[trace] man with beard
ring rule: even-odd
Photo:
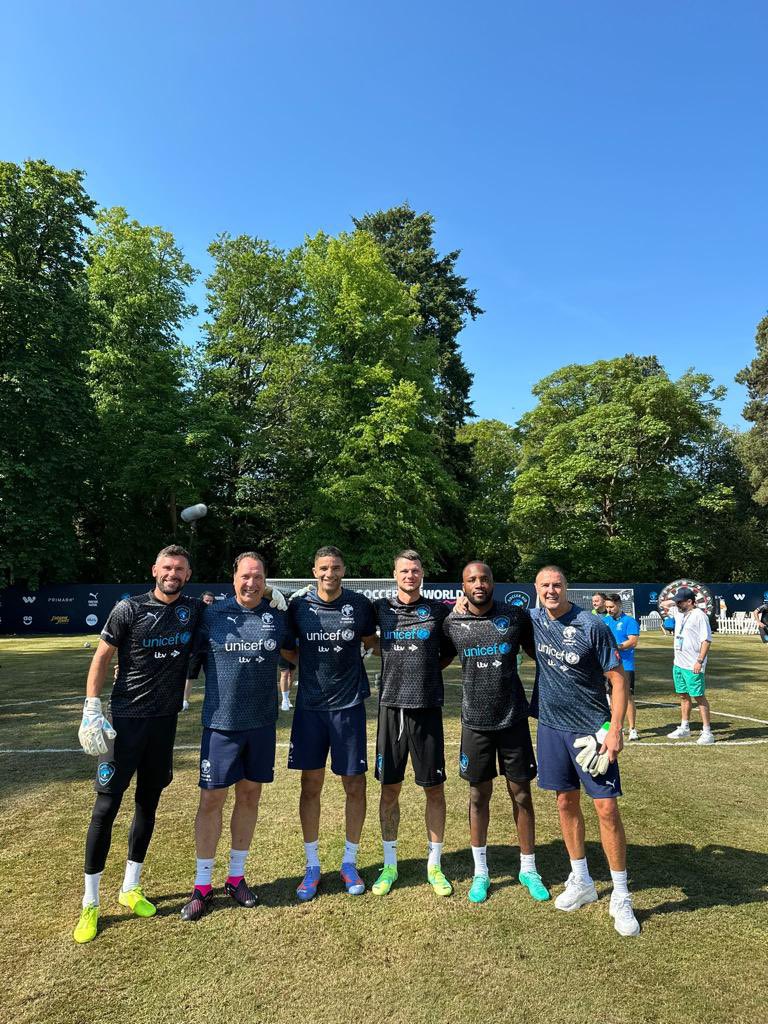
[[[119,601],[107,619],[87,677],[87,692],[79,738],[85,753],[99,757],[95,783],[96,798],[86,841],[84,906],[73,936],[78,943],[91,941],[97,934],[100,899],[99,885],[111,843],[112,827],[126,788],[136,774],[135,811],[129,835],[127,864],[118,902],[140,917],[154,916],[157,908],[145,898],[140,881],[144,859],[152,836],[160,795],[173,779],[173,750],[178,714],[181,709],[191,645],[202,607],[198,600],[181,595],[191,575],[190,557],[184,548],[174,545],[161,549],[151,570],[156,584],[150,592]],[[118,651],[118,670],[111,697],[112,726],[104,716],[100,698],[110,661]]]
[[[494,777],[500,773],[504,776],[511,801],[521,851],[519,879],[536,901],[549,900],[549,893],[536,869],[535,854],[535,819],[530,782],[536,775],[536,763],[528,723],[528,703],[518,674],[517,656],[521,648],[533,658],[533,640],[530,617],[524,609],[494,601],[494,581],[490,566],[476,561],[466,564],[462,575],[464,595],[444,622],[444,630],[461,658],[463,683],[460,774],[470,785],[469,815],[474,875],[468,898],[473,903],[485,902],[490,885],[486,848]]]

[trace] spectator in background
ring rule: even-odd
[[[605,621],[613,634],[621,655],[622,666],[628,682],[629,691],[627,713],[629,724],[629,733],[628,737],[630,741],[640,739],[636,727],[636,709],[634,696],[635,688],[635,648],[637,644],[640,630],[638,621],[623,611],[622,598],[617,592],[607,595]]]
[[[296,670],[296,666],[281,656],[278,661],[279,671],[279,687],[281,695],[281,711],[287,711],[291,710],[293,705],[290,700],[290,692],[294,674]]]
[[[607,614],[605,603],[607,595],[603,592],[595,592],[592,596],[591,600],[592,606],[592,614],[603,616]]]
[[[696,606],[696,593],[690,588],[681,586],[672,599],[662,602],[663,611],[675,618],[673,678],[675,691],[680,697],[681,709],[681,724],[667,736],[673,739],[688,738],[690,734],[690,714],[692,706],[691,698],[695,699],[702,717],[702,733],[697,741],[698,745],[712,745],[715,741],[711,729],[709,703],[705,695],[705,669],[712,636],[709,619],[705,611]]]

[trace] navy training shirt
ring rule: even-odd
[[[255,729],[274,723],[278,718],[277,679],[277,665],[280,648],[284,646],[286,613],[272,608],[265,597],[254,609],[243,608],[233,596],[205,608],[195,646],[194,664],[190,674],[196,673],[198,661],[202,661],[205,671],[205,694],[202,713],[202,723],[205,727],[225,731]]]
[[[531,614],[536,652],[536,675],[530,713],[551,728],[567,732],[594,733],[611,717],[607,699],[604,672],[621,668],[620,654],[611,631],[600,616],[594,616],[573,605],[571,609],[557,619],[550,619],[544,608],[532,609]]]
[[[150,718],[179,713],[182,707],[184,687],[194,638],[204,605],[198,599],[181,595],[172,603],[159,602],[151,591],[119,601],[112,610],[100,634],[103,640],[118,649],[118,671],[111,695],[111,715],[133,718]]]
[[[523,644],[532,645],[532,631],[528,612],[516,606],[509,606],[495,600],[488,612],[476,616],[468,610],[462,615],[453,610],[445,620],[443,628],[459,656],[462,666],[462,723],[473,729],[490,731],[504,729],[518,721],[527,718],[529,713],[528,702],[518,673],[517,656]]]
[[[441,658],[455,653],[450,642],[443,633],[443,623],[450,610],[445,604],[423,597],[416,602],[407,605],[394,596],[379,599],[373,604],[380,629],[381,664],[380,705],[416,709],[442,706],[444,702],[444,685],[440,664]]]
[[[376,626],[373,605],[363,594],[342,588],[341,594],[331,602],[324,602],[314,589],[289,603],[287,616],[285,650],[299,650],[299,681],[296,708],[307,710],[339,710],[357,705],[370,695],[370,687],[360,651],[361,637],[374,635]]]

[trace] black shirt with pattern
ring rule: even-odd
[[[111,715],[133,718],[151,718],[178,713],[182,707],[184,688],[193,640],[204,605],[197,599],[182,595],[170,604],[158,601],[152,591],[122,600],[112,609],[100,635],[103,640],[118,650],[118,671],[111,695]]]
[[[495,601],[487,613],[476,615],[470,613],[458,614],[454,609],[445,620],[443,628],[459,656],[462,666],[462,723],[473,729],[492,731],[506,728],[527,717],[529,713],[528,702],[518,673],[517,656],[522,647],[533,647],[533,635],[530,617],[525,610]]]
[[[421,596],[417,602],[406,604],[394,596],[375,600],[374,607],[379,627],[382,665],[380,684],[380,705],[416,709],[442,706],[444,702],[444,685],[440,664],[441,658],[455,653],[450,642],[443,632],[443,623],[450,610],[445,604]]]

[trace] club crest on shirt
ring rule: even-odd
[[[430,611],[429,607],[423,606],[419,606],[416,610],[417,617],[421,619],[425,619],[429,617]]]
[[[510,619],[506,616],[498,616],[492,620],[494,626],[498,632],[503,634],[509,629],[510,623]]]
[[[354,609],[352,605],[347,603],[348,604],[343,605],[341,611],[341,615],[346,618],[351,618],[354,613]]]
[[[563,636],[564,640],[569,641],[573,641],[577,635],[578,631],[576,627],[572,626],[566,626],[563,630]]]
[[[175,608],[177,618],[182,624],[186,624],[190,618],[190,609],[187,607],[182,605]]]
[[[263,625],[270,626],[274,622],[274,618],[273,614],[269,612],[266,612],[261,616]]]

